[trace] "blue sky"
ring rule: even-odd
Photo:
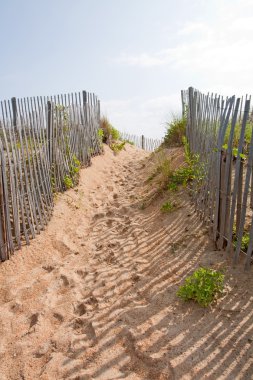
[[[171,118],[171,112],[180,112],[180,90],[192,86],[206,92],[216,92],[227,95],[251,93],[253,52],[253,0],[71,0],[0,0],[0,44],[1,48],[0,71],[0,100],[16,96],[48,95],[85,90],[96,93],[101,100],[102,110],[109,118],[116,128],[136,134],[144,134],[151,137],[162,137],[165,130],[164,123]]]

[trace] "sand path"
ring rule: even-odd
[[[116,157],[107,147],[104,156],[96,157],[91,167],[81,171],[80,186],[59,196],[51,222],[45,231],[9,261],[0,265],[0,380],[29,379],[115,380],[119,379],[138,380],[197,379],[251,379],[253,374],[252,298],[247,290],[252,281],[248,274],[238,288],[238,269],[227,272],[228,286],[225,295],[213,309],[202,309],[193,303],[186,304],[176,298],[176,291],[183,278],[200,264],[228,268],[222,253],[213,252],[205,229],[201,228],[187,197],[182,193],[176,195],[179,206],[177,211],[168,215],[160,214],[161,199],[143,210],[142,203],[152,186],[146,183],[148,165],[145,153],[130,146]],[[236,283],[237,289],[232,291]]]

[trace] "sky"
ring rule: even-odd
[[[117,129],[137,135],[143,134],[148,137],[159,138],[164,135],[166,123],[170,121],[173,114],[181,114],[181,90],[192,86],[205,93],[212,92],[224,95],[242,95],[252,93],[253,73],[253,0],[79,0],[0,0],[0,44],[1,48],[0,69],[0,99],[39,95],[53,95],[84,90],[95,93],[101,101],[101,111]]]

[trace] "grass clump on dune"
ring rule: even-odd
[[[206,307],[213,302],[215,298],[217,298],[218,294],[222,292],[223,288],[224,276],[221,272],[211,269],[207,268],[200,268],[194,272],[191,276],[187,277],[184,284],[178,289],[177,295],[181,298],[186,301],[193,300],[200,304],[201,306]]]
[[[103,142],[109,144],[110,144],[111,141],[114,141],[119,140],[120,136],[120,132],[115,128],[112,126],[107,117],[103,116],[101,119],[100,124],[100,128],[103,132]]]
[[[186,133],[186,128],[187,120],[186,116],[180,117],[173,115],[173,117],[171,121],[166,123],[166,126],[167,130],[164,139],[164,143],[162,144],[166,147],[176,147],[183,146],[183,139]]]
[[[108,144],[115,154],[121,151],[125,147],[126,141],[121,141],[120,138],[120,133],[117,129],[112,126],[107,117],[103,116],[101,119],[100,124],[100,128],[98,132],[99,134],[100,141],[104,142],[104,143]]]
[[[161,207],[161,211],[164,213],[169,213],[175,210],[176,209],[176,205],[175,202],[168,201],[164,203]]]

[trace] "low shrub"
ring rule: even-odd
[[[246,253],[248,249],[250,238],[250,233],[248,231],[244,231],[243,233],[241,245],[241,250]],[[233,226],[233,233],[232,238],[234,246],[236,246],[237,240],[238,240],[236,234],[236,226]]]
[[[134,142],[127,139],[122,140],[126,143],[130,144],[130,145],[134,146],[136,144]]]
[[[168,201],[166,202],[162,205],[161,210],[164,213],[169,213],[173,211],[174,209],[175,211],[176,206],[174,202]]]
[[[194,272],[191,276],[187,277],[184,284],[178,289],[177,295],[185,301],[189,300],[193,300],[200,304],[201,306],[206,307],[221,293],[223,289],[224,275],[220,272],[212,269],[206,268],[200,268]]]
[[[161,151],[154,155],[155,161],[154,159],[155,165],[155,166],[152,172],[148,178],[148,181],[152,181],[154,178],[159,176],[159,179],[161,183],[162,187],[166,187],[168,183],[168,180],[171,176],[173,172],[171,165],[171,159],[167,157],[165,151]]]
[[[186,116],[182,117],[180,117],[173,115],[173,117],[172,121],[166,123],[166,126],[167,130],[164,139],[164,145],[170,147],[175,147],[182,146],[183,144],[183,137],[185,136],[186,132],[187,119]]]
[[[112,126],[108,119],[104,115],[101,119],[100,124],[100,128],[101,132],[99,132],[100,136],[102,137],[102,141],[105,143],[109,143],[112,141],[119,140],[120,136],[120,134],[118,130]],[[103,131],[103,135],[102,133]]]
[[[204,166],[200,161],[199,156],[195,154],[195,155],[191,154],[189,145],[185,136],[182,140],[184,146],[185,158],[185,165],[175,170],[169,178],[168,189],[172,191],[177,191],[179,185],[186,186],[190,182],[194,180],[200,183],[204,176],[205,171]]]
[[[102,145],[104,138],[104,130],[101,128],[99,128],[98,131],[97,135],[98,133],[98,138],[100,146],[102,146]]]
[[[117,153],[122,150],[125,146],[125,141],[124,141],[120,143],[111,143],[110,148],[116,153]]]
[[[74,184],[72,178],[70,176],[66,175],[63,180],[64,184],[67,190],[68,189],[73,188]]]

